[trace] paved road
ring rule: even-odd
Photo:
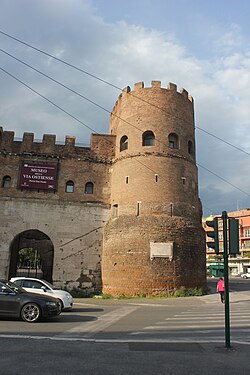
[[[64,313],[54,320],[33,324],[10,320],[0,320],[0,363],[3,375],[22,375],[32,370],[36,375],[45,374],[114,374],[184,374],[189,370],[194,374],[250,374],[250,324],[249,320],[250,306],[250,281],[235,279],[230,284],[231,337],[232,349],[226,351],[224,336],[224,308],[215,292],[216,280],[209,280],[211,294],[206,296],[172,299],[161,299],[113,300],[85,299],[78,302],[72,311]]]
[[[0,321],[0,336],[6,335],[48,337],[55,340],[66,339],[87,341],[128,342],[148,340],[158,342],[180,341],[187,342],[224,342],[224,305],[220,304],[219,296],[215,292],[216,280],[209,280],[211,294],[206,296],[172,299],[103,300],[97,299],[83,299],[74,305],[74,310],[63,313],[57,318],[45,323],[28,324],[22,321],[4,320]],[[246,290],[246,286],[250,287],[250,280],[235,279],[230,284],[231,341],[249,343],[250,323],[249,319],[250,313],[250,288]]]

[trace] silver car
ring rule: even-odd
[[[13,282],[27,291],[32,293],[36,293],[49,295],[54,297],[58,299],[61,305],[61,309],[63,310],[72,308],[73,304],[73,299],[70,293],[66,291],[57,289],[47,281],[35,278],[23,277],[14,277],[9,281]]]

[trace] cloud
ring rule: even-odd
[[[217,38],[214,44],[217,48],[218,53],[221,54],[226,54],[234,52],[241,49],[245,47],[246,43],[246,37],[245,39],[242,33],[242,30],[239,24],[232,23],[227,31],[222,32],[218,37],[218,29],[216,33],[217,34]]]

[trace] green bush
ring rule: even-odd
[[[98,295],[98,298],[105,299],[112,299],[113,298],[112,295],[108,294],[102,294]]]
[[[174,292],[173,295],[175,297],[182,297],[197,296],[201,296],[207,293],[201,288],[186,288],[182,287]]]

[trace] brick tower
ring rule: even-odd
[[[205,238],[201,223],[201,206],[198,194],[198,178],[195,154],[194,113],[193,100],[183,88],[178,92],[175,84],[170,83],[167,89],[161,87],[160,81],[152,81],[151,87],[145,89],[143,82],[136,83],[133,92],[128,86],[119,97],[111,113],[110,126],[111,135],[116,136],[116,151],[111,170],[111,215],[105,227],[102,260],[102,275],[103,293],[114,295],[155,295],[182,288],[206,287]]]

